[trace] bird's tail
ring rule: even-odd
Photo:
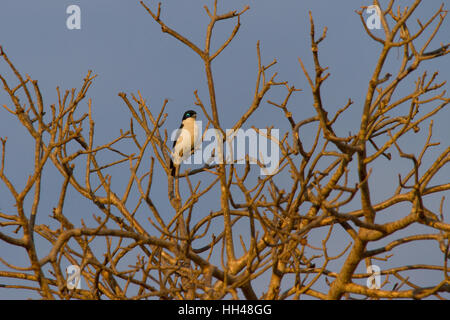
[[[171,176],[175,176],[176,170],[176,168],[172,160],[170,160],[170,164]]]

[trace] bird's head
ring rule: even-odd
[[[195,119],[197,115],[197,113],[196,112],[192,110],[189,110],[185,112],[182,119],[183,120],[190,118],[194,118]]]

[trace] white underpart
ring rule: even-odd
[[[191,150],[198,142],[198,136],[199,134],[197,125],[195,119],[191,117],[183,120],[183,128],[179,130],[179,134],[176,140],[177,141],[172,154],[173,161],[175,165],[179,165],[183,161],[187,159],[191,154]]]

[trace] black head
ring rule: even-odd
[[[196,118],[197,113],[196,112],[192,110],[189,110],[185,112],[183,116],[182,120],[184,120],[188,118],[192,118],[190,117]]]

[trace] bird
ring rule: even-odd
[[[170,161],[170,165],[171,175],[175,177],[176,169],[182,161],[188,158],[194,151],[198,136],[198,127],[196,121],[197,113],[192,110],[187,110],[183,115],[181,124],[176,136],[172,149],[172,158]]]

